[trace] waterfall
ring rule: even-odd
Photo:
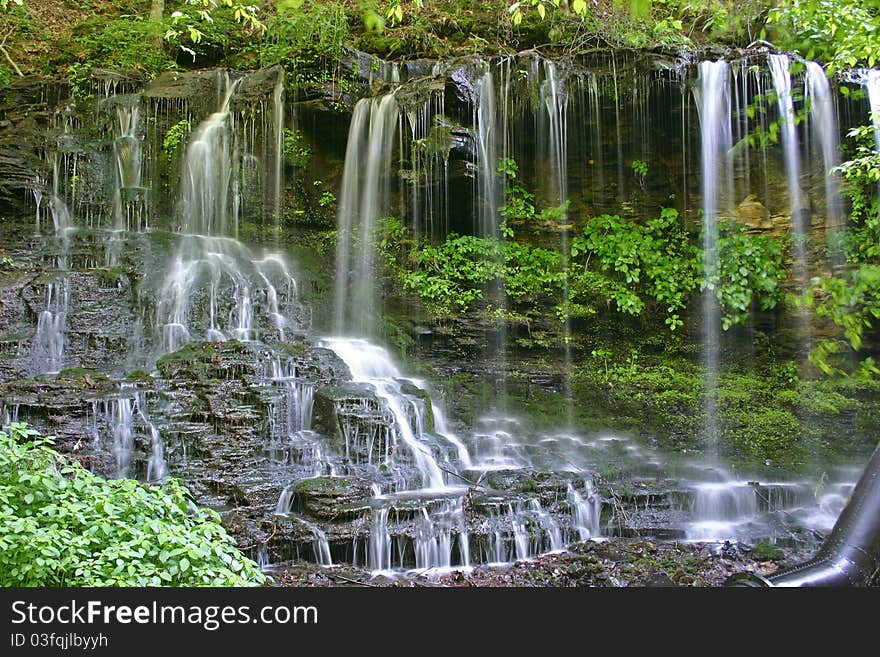
[[[116,477],[121,478],[131,477],[135,473],[131,463],[139,443],[148,451],[143,472],[144,480],[148,482],[157,482],[162,480],[168,475],[168,469],[164,454],[164,444],[160,432],[147,415],[145,398],[143,392],[135,390],[130,396],[125,394],[129,386],[123,385],[122,396],[106,400],[95,405],[93,430],[95,444],[100,449],[108,444],[116,465]]]
[[[548,125],[547,134],[550,168],[554,186],[548,200],[552,205],[562,206],[568,202],[568,179],[567,146],[568,134],[567,117],[568,95],[566,91],[564,81],[558,79],[557,67],[551,60],[544,60],[544,70],[545,78],[540,88],[540,96],[545,109]],[[571,353],[571,324],[567,314],[563,323],[562,347],[564,356],[563,377],[563,394],[565,398],[567,421],[568,426],[572,425],[573,418],[571,380],[572,362]],[[559,220],[560,226],[560,251],[567,259],[569,252],[569,240],[567,215],[564,210]],[[569,290],[567,271],[563,282],[562,303],[564,308],[568,308]]]
[[[491,69],[487,68],[474,85],[475,103],[473,120],[475,128],[476,150],[477,192],[476,196],[477,210],[476,235],[483,237],[499,237],[499,217],[498,210],[504,193],[499,186],[497,144],[498,133],[497,116],[495,106],[495,86]]]
[[[32,189],[32,193],[34,197],[35,205],[35,235],[39,237],[41,229],[41,207],[43,196],[42,181],[38,176],[34,182],[34,186]]]
[[[115,230],[140,230],[145,227],[142,223],[144,209],[137,204],[137,195],[142,191],[142,156],[140,96],[136,95],[129,97],[116,97],[116,129],[113,145],[115,181],[112,198],[115,222],[114,226]]]
[[[703,206],[702,227],[704,276],[710,278],[718,273],[718,216],[725,186],[732,178],[732,169],[729,154],[732,144],[728,63],[722,60],[713,62],[709,61],[700,63],[697,105],[701,129],[701,167]],[[706,421],[705,432],[709,453],[715,454],[718,439],[717,394],[719,370],[720,313],[713,284],[708,284],[702,296],[703,323],[702,328],[702,349],[705,372],[704,390]]]
[[[839,187],[839,177],[831,171],[840,164],[837,115],[829,81],[822,67],[814,61],[806,62],[806,95],[810,102],[811,131],[820,146],[825,195],[826,230],[841,227],[844,217]],[[841,260],[841,254],[835,254],[836,259]]]
[[[44,308],[39,314],[36,328],[31,348],[31,356],[33,360],[33,367],[36,372],[46,374],[56,374],[63,368],[66,339],[67,318],[70,298],[69,280],[67,276],[46,285],[46,302]]]
[[[391,156],[398,118],[398,107],[393,93],[378,98],[361,100],[355,105],[349,130],[341,188],[339,195],[335,295],[334,329],[339,336],[352,333],[370,336],[375,319],[375,293],[373,279],[374,255],[372,245],[377,222],[388,209],[387,177],[391,167]]]
[[[409,214],[412,218],[413,231],[416,239],[443,237],[449,232],[449,156],[452,146],[451,124],[445,114],[445,99],[440,91],[432,91],[431,95],[421,106],[406,108],[406,115],[410,129],[410,162],[412,167],[408,181],[411,189]]]
[[[809,211],[803,200],[800,180],[801,170],[801,160],[795,120],[794,101],[792,95],[792,84],[789,69],[789,58],[785,55],[769,55],[769,63],[774,89],[776,93],[781,125],[781,137],[787,181],[795,250],[795,276],[799,294],[806,290],[808,274],[806,254],[806,241],[809,228]]]
[[[867,72],[864,84],[867,90],[870,112],[870,119],[873,125],[876,150],[880,153],[880,69],[872,69]]]
[[[704,540],[709,541],[737,537],[739,526],[754,520],[758,513],[758,501],[754,487],[748,483],[735,481],[707,482],[696,485],[693,506],[693,521],[687,529],[688,540]]]
[[[272,433],[275,436],[288,438],[302,432],[311,430],[312,424],[315,385],[311,382],[301,380],[297,375],[295,364],[291,359],[284,363],[277,357],[271,361],[271,371],[265,375],[271,382],[280,384],[284,391],[283,397],[276,403],[270,416],[276,426]],[[281,418],[280,423],[275,417]]]
[[[231,83],[227,77],[224,83],[225,91],[220,108],[199,124],[188,143],[183,167],[182,188],[179,209],[184,234],[227,236],[236,238],[238,230],[238,216],[230,212],[233,189],[232,183],[234,163],[230,103],[241,78]]]
[[[353,381],[367,383],[371,385],[394,419],[393,432],[396,438],[402,442],[412,456],[421,478],[421,487],[433,490],[446,490],[445,477],[430,449],[415,432],[404,406],[408,401],[401,388],[402,376],[385,349],[371,344],[364,340],[340,338],[326,338],[321,341],[321,345],[334,351],[344,361],[351,371]],[[414,385],[418,385],[417,380],[407,379]],[[417,407],[414,405],[410,407],[418,412]]]
[[[567,501],[571,509],[573,528],[578,532],[579,540],[586,541],[599,535],[601,515],[601,500],[590,479],[586,479],[584,483],[584,491],[583,496],[570,482],[567,486]]]
[[[475,162],[476,176],[474,228],[476,236],[495,240],[504,239],[501,233],[499,209],[504,197],[504,191],[500,185],[500,176],[498,172],[498,139],[499,127],[495,101],[496,91],[491,67],[487,66],[474,85],[474,101],[472,122],[475,130]],[[489,309],[498,311],[500,315],[494,321],[494,334],[487,337],[492,350],[495,367],[489,374],[493,383],[499,387],[499,399],[503,405],[506,399],[507,375],[507,322],[503,315],[507,307],[506,292],[502,280],[495,280],[489,283],[490,288],[486,293]],[[503,249],[496,258],[499,264],[504,263]]]
[[[284,154],[284,123],[285,119],[284,112],[284,74],[279,74],[273,92],[273,132],[274,142],[273,165],[272,198],[271,204],[273,217],[276,226],[280,226],[282,217],[283,166]]]
[[[296,282],[281,254],[268,254],[258,258],[236,238],[238,230],[237,169],[230,105],[241,78],[233,82],[226,78],[220,108],[199,124],[186,148],[178,209],[183,231],[179,245],[157,294],[156,321],[162,353],[174,351],[193,339],[251,341],[272,333],[280,340],[284,340],[286,329],[303,325]]]
[[[392,567],[391,560],[391,537],[388,527],[388,521],[389,507],[373,508],[373,517],[371,525],[368,548],[367,562],[368,568],[372,571],[388,570]]]

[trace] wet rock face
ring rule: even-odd
[[[38,180],[46,180],[47,174],[45,162],[38,151],[46,143],[46,130],[48,126],[52,107],[70,94],[68,82],[47,79],[35,76],[14,79],[4,87],[0,102],[0,209],[17,209],[30,195],[30,191]]]
[[[295,511],[319,520],[334,521],[349,518],[353,515],[362,516],[364,511],[369,508],[372,491],[370,482],[359,478],[349,477],[318,477],[303,479],[292,484],[290,488],[292,495],[291,509]]]
[[[315,425],[325,435],[331,438],[346,458],[356,463],[380,463],[386,460],[393,449],[391,427],[394,419],[380,401],[370,384],[349,383],[344,385],[325,387],[317,391],[315,397]]]

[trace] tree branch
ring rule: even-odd
[[[17,74],[19,76],[24,77],[23,73],[11,57],[5,47],[6,42],[8,38],[12,33],[12,29],[4,35],[2,41],[0,41],[0,52],[2,52],[6,59],[11,65]]]

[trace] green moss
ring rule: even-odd
[[[242,356],[249,354],[249,348],[243,343],[233,340],[224,342],[191,342],[176,351],[161,357],[156,364],[156,368],[163,377],[171,379],[178,378],[186,378],[198,381],[206,382],[212,379],[227,379],[229,374],[239,372],[242,367]]]
[[[749,553],[751,557],[757,561],[782,561],[785,557],[783,550],[780,548],[767,542],[760,542],[753,547]]]
[[[92,385],[96,383],[105,383],[109,381],[109,377],[92,368],[79,367],[62,369],[57,376],[57,380],[75,381]]]
[[[135,370],[128,372],[125,376],[126,380],[131,381],[147,381],[151,379],[151,374],[143,370]]]

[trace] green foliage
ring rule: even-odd
[[[679,314],[686,306],[688,298],[696,285],[696,249],[690,244],[687,234],[679,224],[677,210],[664,207],[659,217],[648,221],[643,225],[616,215],[604,215],[590,219],[582,233],[571,240],[570,297],[582,310],[603,300],[613,301],[618,311],[635,316],[642,314],[647,303],[657,304],[665,316],[665,323],[672,330],[684,324]]]
[[[512,239],[514,226],[530,225],[536,233],[543,226],[553,226],[564,216],[569,204],[568,200],[559,206],[554,206],[538,211],[534,204],[535,198],[534,194],[525,189],[517,180],[518,172],[518,165],[512,158],[500,158],[497,167],[497,171],[504,179],[506,188],[505,197],[505,204],[499,208],[499,213],[504,219],[501,228],[501,234],[505,237]]]
[[[748,233],[746,227],[730,222],[720,222],[717,243],[717,267],[715,271],[704,271],[700,287],[713,290],[722,312],[722,326],[725,330],[748,320],[753,306],[763,311],[774,309],[784,296],[781,284],[787,275],[783,265],[783,249],[778,241],[766,235]]]
[[[130,479],[106,481],[52,450],[53,439],[42,437],[24,424],[17,423],[0,433],[0,586],[246,586],[263,584],[266,579],[254,562],[243,557],[213,511],[194,507],[187,490],[174,479],[161,486],[147,486]]]
[[[305,168],[308,164],[311,158],[311,151],[309,147],[304,144],[304,139],[302,133],[298,130],[289,129],[285,128],[283,134],[283,153],[286,163],[291,166],[298,168]]]
[[[648,164],[641,160],[634,160],[631,164],[631,168],[637,179],[640,188],[645,189],[645,181],[648,171]]]
[[[855,142],[855,156],[836,169],[844,176],[844,190],[850,201],[850,223],[844,234],[844,248],[851,266],[849,270],[837,276],[827,276],[820,278],[799,302],[813,310],[817,317],[828,319],[841,329],[843,338],[829,338],[818,343],[809,355],[810,361],[826,375],[833,376],[847,374],[851,369],[851,355],[862,348],[866,332],[874,329],[875,322],[880,316],[880,197],[877,193],[877,186],[880,181],[880,155],[874,150],[873,129],[861,127],[850,130],[849,137]],[[868,357],[861,360],[853,374],[857,377],[872,378],[880,373],[872,357]]]
[[[251,49],[256,38],[265,33],[268,27],[259,19],[259,8],[255,5],[246,5],[230,0],[186,0],[164,23],[164,32],[162,36],[165,42],[178,48],[191,56],[194,62],[200,54],[217,60],[219,52],[224,55]]]
[[[827,62],[829,72],[842,68],[864,65],[873,67],[878,60],[877,38],[880,33],[880,2],[876,0],[780,0],[769,12],[767,21],[770,38],[782,49],[796,51],[808,59],[817,59]]]
[[[416,294],[436,317],[444,317],[475,309],[476,303],[484,300],[486,291],[493,285],[502,285],[509,303],[515,306],[537,301],[540,297],[557,293],[562,280],[560,253],[510,241],[459,235],[452,232],[441,245],[425,245],[413,251],[417,269],[404,274],[403,287],[405,291]]]
[[[266,27],[258,17],[258,7],[254,5],[247,5],[229,0],[187,0],[185,4],[172,13],[163,37],[166,41],[177,45],[195,59],[197,54],[187,43],[194,45],[209,40],[216,43],[225,41],[229,34],[237,31],[223,25],[223,18],[231,18],[239,27],[241,32],[249,34],[258,34],[266,31]]]
[[[851,225],[846,235],[845,247],[849,259],[854,262],[876,262],[880,255],[880,197],[877,193],[877,187],[880,182],[880,154],[875,147],[873,127],[862,126],[853,129],[847,134],[855,143],[855,151],[852,158],[843,163],[832,172],[842,174],[844,183],[843,190],[850,201],[850,211]]]
[[[323,208],[328,208],[332,206],[336,203],[336,196],[329,190],[322,191],[318,201],[319,206]],[[314,187],[319,188],[324,184],[322,180],[316,180],[312,183]]]
[[[173,60],[160,44],[163,30],[162,25],[136,16],[124,16],[117,19],[109,20],[105,17],[100,17],[78,24],[72,31],[73,39],[67,50],[67,56],[73,59],[81,70],[87,70],[94,66],[99,66],[127,70],[135,70],[155,73],[174,66]]]
[[[23,6],[23,0],[0,0],[0,9],[7,10],[11,4],[19,6]]]
[[[862,345],[865,330],[873,327],[874,321],[880,317],[880,264],[861,263],[858,267],[852,270],[844,277],[825,276],[807,293],[804,300],[807,306],[813,308],[817,316],[828,318],[843,330],[843,335],[851,349],[858,351]],[[810,360],[826,374],[831,375],[844,373],[843,369],[833,363],[832,357],[841,353],[844,346],[837,340],[824,340],[810,353]],[[862,363],[862,374],[869,375],[879,373],[872,360],[868,359]]]
[[[768,9],[773,5],[773,0],[741,0],[737,2],[730,0],[666,0],[665,4],[668,12],[679,20],[679,29],[683,29],[681,23],[686,23],[710,35],[712,39],[746,45],[757,39],[766,20]]]
[[[165,136],[163,143],[163,150],[167,158],[171,159],[185,139],[191,128],[190,121],[183,119],[170,127]]]
[[[344,47],[350,36],[348,21],[344,6],[339,2],[319,2],[315,0],[288,0],[284,2],[279,2],[277,7],[278,13],[267,20],[267,29],[260,53],[261,64],[266,66],[278,63],[285,63],[288,58],[301,57],[305,55],[338,58],[343,54]]]

